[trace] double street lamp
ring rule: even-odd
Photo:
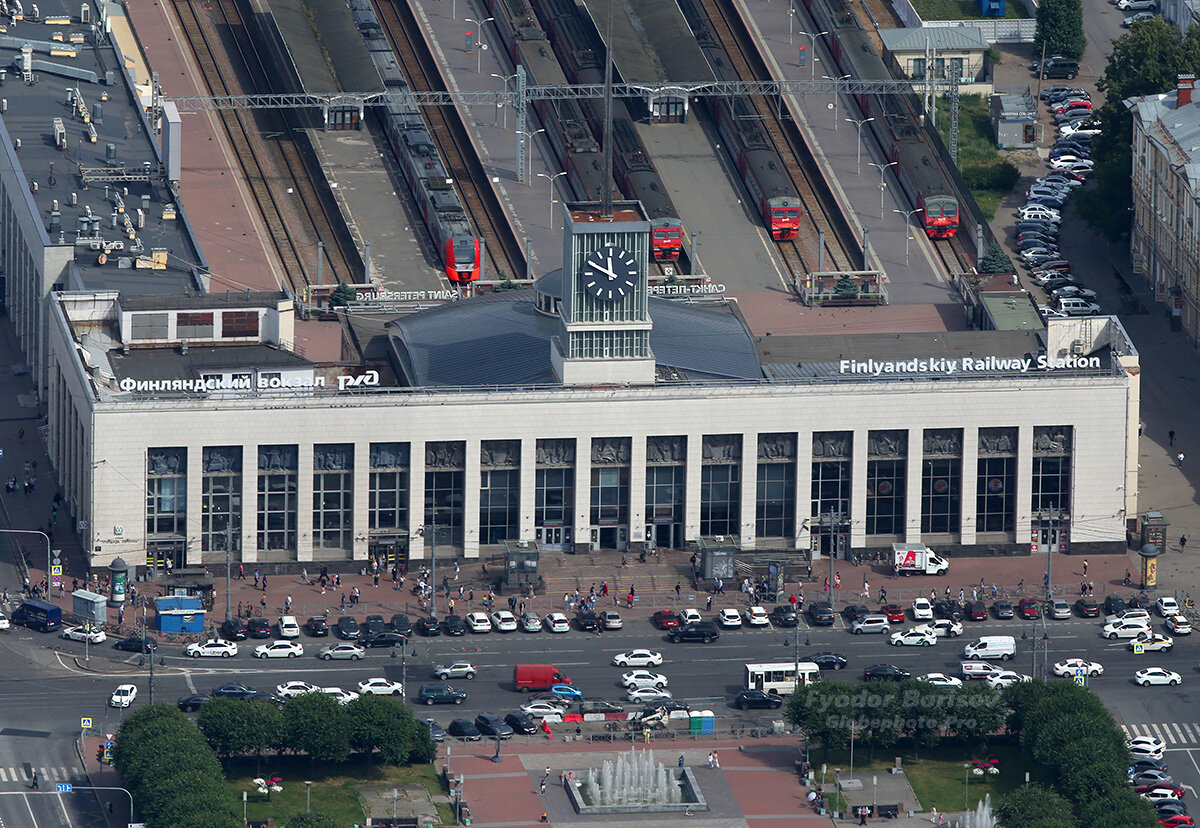
[[[835,82],[834,89],[832,91],[832,106],[834,117],[834,121],[835,133],[838,129],[838,91],[836,82],[843,80],[849,79],[853,76],[847,74],[836,78],[831,76],[823,75],[823,79]]]
[[[546,132],[546,128],[542,128],[531,131],[522,131],[518,130],[518,134],[524,137],[526,144],[526,155],[527,168],[524,172],[526,181],[531,188],[532,186],[532,174],[533,140],[538,134]]]
[[[810,33],[806,31],[798,31],[798,33],[807,36],[810,40],[811,47],[809,56],[810,72],[810,80],[815,80],[815,63],[816,59],[815,48],[815,42],[817,37],[825,36],[829,34],[827,31],[823,31],[815,33]]]
[[[549,197],[548,201],[549,205],[549,227],[552,231],[554,227],[553,217],[554,211],[553,207],[555,190],[554,184],[556,179],[567,174],[565,171],[554,173],[555,174],[537,173],[537,177],[542,177],[547,179],[549,183]]]
[[[507,75],[495,73],[490,73],[491,77],[499,79],[504,83],[505,92],[508,92],[511,81],[517,77],[517,74]],[[504,109],[504,118],[503,129],[507,129],[507,111],[504,101],[498,101],[496,105],[497,111]]]
[[[494,21],[495,17],[489,17],[478,21],[470,18],[464,18],[465,22],[471,23],[476,26],[477,34],[476,40],[477,44],[477,74],[481,74],[481,62],[482,52],[487,50],[488,46],[483,39],[483,28],[484,24]]]
[[[869,165],[878,169],[880,173],[880,181],[879,185],[880,195],[880,212],[879,216],[881,220],[884,215],[884,193],[886,189],[885,174],[889,167],[896,166],[900,162],[891,162],[884,164],[869,161]]]
[[[923,208],[917,208],[910,211],[899,209],[893,209],[893,212],[905,216],[906,243],[905,247],[906,257],[906,268],[909,264],[910,241],[912,237],[911,228],[912,215],[923,212]]]
[[[874,117],[869,117],[864,119],[844,118],[845,121],[855,124],[858,137],[856,156],[856,175],[861,175],[861,151],[863,143],[862,138],[862,127],[867,123],[874,121]]]

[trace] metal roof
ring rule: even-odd
[[[924,52],[927,45],[936,50],[977,51],[985,51],[990,47],[979,28],[971,26],[954,26],[950,27],[901,28],[879,29],[879,35],[886,49],[891,52]]]
[[[623,81],[633,83],[683,82],[713,80],[712,72],[676,3],[662,0],[630,0],[615,7],[613,18],[613,61]],[[603,42],[607,32],[608,0],[584,0],[583,4]]]
[[[1196,187],[1200,182],[1200,138],[1200,95],[1188,106],[1178,107],[1176,89],[1166,93],[1128,99],[1124,104],[1133,111],[1133,116],[1143,123],[1149,136],[1164,147],[1169,161],[1173,166],[1182,168],[1189,181]]]

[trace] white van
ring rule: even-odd
[[[1002,661],[1011,660],[1015,655],[1015,641],[1014,636],[985,636],[975,641],[968,643],[964,648],[963,655],[964,659],[987,659],[998,658]]]
[[[969,679],[985,679],[994,673],[1001,672],[1001,669],[983,661],[965,661],[961,663],[961,672],[964,678]]]
[[[1071,316],[1093,316],[1098,315],[1102,312],[1100,306],[1085,299],[1078,297],[1064,297],[1058,300],[1059,310]]]

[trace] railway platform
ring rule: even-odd
[[[841,95],[835,108],[830,95],[791,95],[791,107],[860,238],[868,230],[874,265],[888,273],[889,305],[928,305],[953,307],[961,318],[961,307],[928,238],[913,224],[906,262],[906,217],[893,210],[911,210],[893,174],[885,172],[882,219],[880,209],[880,172],[876,165],[888,162],[879,148],[868,143],[863,146],[859,168],[857,127],[843,119],[860,116],[851,99]],[[789,11],[793,4],[759,0],[735,0],[776,79],[805,80],[833,72],[834,63],[821,39],[817,39],[815,68],[798,66],[799,47],[811,43],[800,30],[812,27],[800,8],[789,43]]]

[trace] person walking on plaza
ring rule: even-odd
[[[254,571],[254,587],[256,590],[259,586],[260,578],[260,574],[258,570]]]
[[[1185,535],[1181,535],[1179,543],[1180,543],[1180,547],[1181,551],[1185,551],[1187,543],[1187,539]]]
[[[706,611],[711,610],[713,597],[711,594],[707,596],[706,603]]]
[[[261,585],[261,589],[264,594],[267,590],[267,577],[263,574]]]
[[[1086,577],[1088,569],[1088,562],[1086,558],[1082,562],[1082,574]]]
[[[285,615],[291,612],[292,598],[290,594],[285,597]]]
[[[1178,467],[1181,468],[1185,457],[1184,453],[1180,452],[1177,456]]]

